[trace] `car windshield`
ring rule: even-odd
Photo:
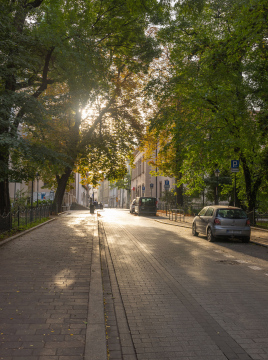
[[[243,210],[239,209],[218,209],[217,213],[217,217],[225,218],[230,219],[246,219],[247,217],[247,215]]]

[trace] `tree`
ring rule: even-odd
[[[267,174],[267,99],[264,93],[267,89],[267,73],[264,74],[267,64],[267,5],[265,1],[201,1],[193,8],[193,1],[177,2],[174,7],[173,18],[168,26],[158,32],[158,36],[169,50],[170,71],[168,77],[153,80],[152,85],[155,91],[154,98],[157,103],[158,108],[151,120],[150,130],[156,132],[157,136],[168,127],[170,132],[168,147],[175,143],[179,145],[181,183],[187,183],[189,191],[201,190],[204,185],[204,177],[218,168],[229,171],[231,159],[240,159],[242,167],[238,180],[240,196],[245,193],[245,203],[251,211],[256,206],[256,198],[259,188],[266,184]],[[174,146],[173,156],[166,161],[165,168],[171,167],[178,153]]]
[[[122,70],[127,65],[132,74],[144,70],[155,54],[156,44],[153,38],[144,34],[151,18],[158,21],[165,15],[161,3],[151,0],[140,2],[104,0],[100,2],[86,0],[77,2],[41,0],[19,0],[15,2],[4,0],[1,4],[1,31],[3,35],[1,54],[1,78],[0,93],[2,105],[0,136],[1,155],[0,194],[0,214],[10,209],[8,190],[8,183],[11,172],[10,157],[14,152],[30,162],[33,158],[38,163],[48,162],[65,169],[58,174],[57,180],[59,191],[57,196],[59,202],[77,157],[63,156],[64,151],[55,152],[53,146],[44,148],[41,141],[29,141],[29,137],[20,137],[17,129],[21,123],[34,137],[36,133],[40,134],[48,125],[48,120],[59,118],[59,113],[64,111],[62,105],[68,103],[73,145],[78,152],[77,144],[86,147],[102,118],[111,108],[113,97],[109,94],[111,87],[109,82],[114,68]],[[99,114],[88,133],[80,143],[81,110],[89,101],[94,101],[100,94],[106,104]],[[62,97],[51,100],[43,96],[48,86],[62,84],[67,91]],[[16,172],[16,177],[20,177],[21,172]],[[57,110],[57,104],[60,109],[58,114]]]
[[[122,189],[126,190],[130,192],[131,190],[131,175],[128,173],[127,173],[124,178],[120,179],[116,181],[112,181],[110,185],[110,186],[112,189],[115,188]]]

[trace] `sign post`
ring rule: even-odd
[[[216,169],[214,173],[217,180],[216,189],[215,205],[218,205],[219,200],[218,191],[219,178],[220,170],[218,169]]]
[[[150,183],[151,195],[152,198],[152,190],[154,186],[154,184],[152,183]]]
[[[169,190],[170,186],[169,184],[169,180],[165,180],[165,182],[164,186],[165,190]]]
[[[53,201],[54,201],[54,191],[52,190],[51,189],[50,193],[49,197],[50,195],[50,200]]]
[[[164,189],[165,187],[166,195],[166,217],[167,215],[167,193],[170,188],[169,180],[165,180]]]
[[[235,173],[234,174],[234,206],[236,206],[236,173],[239,172],[239,160],[231,160],[231,172]]]

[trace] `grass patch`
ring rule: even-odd
[[[256,222],[256,226],[260,227],[261,228],[268,229],[268,223],[266,222]]]
[[[39,219],[34,222],[31,223],[26,225],[21,226],[18,228],[12,229],[9,231],[4,232],[0,234],[0,242],[12,236],[19,234],[24,231],[32,228],[36,226],[49,220],[50,218],[48,217],[46,218],[42,218],[41,220]]]

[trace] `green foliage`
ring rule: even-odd
[[[0,242],[12,236],[19,234],[23,231],[28,230],[32,228],[49,220],[49,218],[41,218],[43,219],[39,219],[31,223],[26,225],[22,225],[18,228],[13,229],[9,231],[4,232],[0,234]]]
[[[12,209],[13,211],[17,211],[20,208],[24,208],[26,206],[27,202],[28,194],[22,190],[17,190],[15,195],[15,199],[13,201],[12,205]]]
[[[211,2],[203,0],[195,10],[191,1],[177,2],[174,8],[174,15],[169,24],[158,33],[159,37],[169,50],[169,75],[157,81],[154,79],[151,85],[155,91],[154,99],[157,104],[157,109],[151,121],[150,132],[161,141],[161,136],[169,140],[160,148],[163,153],[171,150],[172,156],[163,158],[163,169],[174,168],[174,164],[179,165],[174,174],[180,173],[179,183],[186,183],[190,190],[201,190],[204,184],[204,179],[217,168],[230,174],[230,160],[239,159],[241,164],[237,184],[240,199],[251,209],[255,206],[257,193],[267,185],[267,154],[268,150],[267,135],[268,118],[267,113],[267,68],[268,64],[267,27],[267,1],[248,0],[222,1]],[[150,96],[154,93],[151,87]]]
[[[170,190],[172,191],[165,191],[163,192],[161,198],[160,196],[160,200],[169,204],[171,204],[175,202],[175,196],[174,191]]]
[[[110,182],[110,188],[113,189],[113,188],[124,189],[130,191],[131,185],[131,174],[127,173],[124,178],[117,180],[115,180]]]
[[[56,176],[57,186],[66,187],[68,175],[77,167],[90,167],[90,172],[101,166],[93,162],[100,159],[108,178],[123,176],[124,170],[122,164],[134,143],[133,139],[141,133],[140,116],[134,109],[139,90],[135,86],[131,93],[131,85],[140,83],[140,75],[146,73],[150,62],[159,52],[155,38],[145,33],[152,20],[159,23],[166,17],[168,7],[164,6],[163,1],[151,0],[133,2],[126,0],[115,1],[111,0],[74,2],[59,0],[14,1],[3,0],[0,5],[0,31],[1,35],[0,68],[0,99],[2,106],[0,110],[0,183],[11,177],[20,181],[32,177],[32,164],[43,170],[44,176]],[[94,116],[82,122],[81,111],[87,106],[94,107]],[[0,189],[0,212],[6,205],[1,197],[5,198]],[[97,181],[98,176],[94,176],[92,183]],[[10,158],[14,166],[10,167]],[[106,155],[108,162],[103,161]]]

